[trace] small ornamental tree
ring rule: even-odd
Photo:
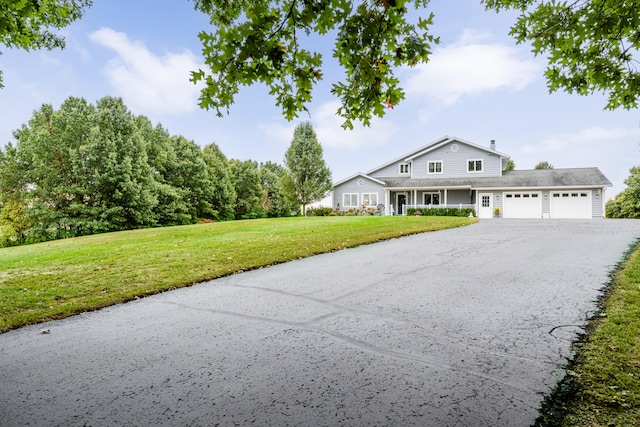
[[[332,187],[331,171],[325,164],[322,147],[318,141],[312,126],[308,121],[297,126],[294,132],[294,136],[290,146],[285,155],[285,166],[288,172],[283,178],[283,186],[285,193],[290,200],[302,206],[302,215],[306,215],[306,205],[322,199]]]

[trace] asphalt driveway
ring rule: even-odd
[[[245,273],[63,320],[25,328],[0,335],[0,426],[214,425],[305,426],[529,426],[535,420],[544,395],[556,384],[577,333],[595,308],[595,301],[610,272],[640,233],[640,221],[612,220],[499,220],[484,220],[473,226],[397,239]]]

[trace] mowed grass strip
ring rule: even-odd
[[[567,373],[565,393],[559,397],[552,410],[545,414],[537,425],[546,426],[566,426],[577,427],[640,426],[640,246],[639,244],[615,274],[607,296],[603,302],[604,309],[594,322],[591,330],[583,343],[579,346],[577,356]]]
[[[441,217],[316,217],[236,221],[138,230],[74,238],[32,245],[0,249],[0,332],[26,325],[67,316],[119,303],[140,297],[236,273],[310,256],[411,234],[467,225],[478,220],[471,218]]]

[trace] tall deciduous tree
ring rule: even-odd
[[[16,143],[8,145],[0,154],[0,207],[1,245],[24,240],[36,241],[148,226],[192,223],[201,218],[218,218],[218,211],[214,208],[216,187],[213,183],[203,153],[195,143],[178,136],[172,136],[160,125],[154,127],[146,117],[132,115],[119,98],[102,98],[94,107],[83,99],[72,97],[63,102],[59,110],[55,110],[49,105],[43,105],[28,123],[14,133]]]
[[[0,2],[0,43],[8,47],[13,47],[26,50],[45,48],[50,50],[56,48],[65,48],[65,39],[57,30],[62,29],[83,15],[85,9],[92,5],[92,0],[7,0]],[[2,73],[0,69],[0,89],[2,86]]]
[[[235,210],[235,219],[251,219],[260,218],[265,216],[265,211],[262,205],[263,189],[261,183],[258,165],[255,161],[249,160],[243,161],[232,159],[230,163],[234,181],[236,195]]]
[[[194,0],[197,9],[209,15],[216,31],[199,33],[208,70],[197,70],[192,75],[192,81],[204,83],[200,100],[201,107],[215,109],[219,115],[230,107],[241,86],[260,82],[267,85],[286,118],[291,119],[306,108],[311,99],[313,87],[323,78],[323,58],[315,48],[321,35],[330,38],[334,56],[344,71],[344,80],[333,83],[330,90],[342,101],[337,113],[345,119],[344,126],[350,128],[355,120],[368,125],[372,116],[381,116],[405,97],[394,72],[398,68],[428,62],[432,47],[440,40],[428,32],[434,16],[426,10],[429,0],[258,0],[254,1]],[[609,95],[608,108],[636,108],[640,94],[640,72],[637,66],[640,47],[640,11],[637,0],[591,0],[569,1],[543,0],[480,0],[489,10],[500,11],[512,9],[521,12],[510,32],[518,43],[531,43],[535,55],[547,55],[549,66],[545,73],[550,91],[563,90],[584,95],[602,91]]]
[[[426,32],[433,17],[419,18],[413,24],[408,18],[409,10],[425,9],[430,0],[304,0],[257,0],[253,1],[195,0],[196,9],[208,14],[217,31],[200,33],[205,61],[210,70],[199,70],[192,75],[193,81],[205,83],[200,100],[201,107],[215,109],[219,115],[230,107],[241,86],[261,82],[267,85],[286,118],[291,120],[311,102],[313,86],[322,78],[322,55],[313,47],[317,37],[330,33],[330,37],[335,37],[334,56],[346,72],[344,81],[333,83],[331,91],[343,102],[337,113],[345,119],[345,126],[352,127],[352,119],[368,124],[373,115],[383,117],[386,108],[398,103],[405,96],[393,71],[402,66],[412,66],[427,60],[431,47],[439,41]]]
[[[324,162],[323,151],[311,123],[305,122],[295,128],[293,139],[290,146],[285,154],[285,165],[287,172],[283,179],[283,188],[288,198],[302,206],[302,214],[306,215],[306,206],[323,198],[332,187],[331,172]]]
[[[570,1],[542,0],[482,0],[487,8],[499,11],[506,9],[518,10],[520,14],[510,33],[518,43],[531,43],[535,55],[546,55],[549,64],[545,74],[551,92],[560,89],[586,96],[596,91],[607,93],[609,99],[606,107],[610,109],[621,107],[628,109],[637,108],[640,92],[640,71],[637,65],[640,52],[640,8],[637,0],[592,0]]]
[[[154,218],[158,224],[166,225],[185,224],[192,223],[201,218],[215,218],[215,211],[212,206],[213,189],[210,178],[201,149],[195,143],[180,136],[171,136],[162,126],[158,125],[154,128],[149,120],[143,116],[138,116],[136,122],[145,139],[148,161],[153,173],[155,184],[154,190],[158,199],[158,203],[154,209]]]
[[[233,175],[229,161],[216,144],[213,143],[206,146],[203,150],[203,155],[210,178],[212,191],[211,202],[213,208],[215,212],[214,217],[218,220],[233,220],[235,216],[236,193]]]

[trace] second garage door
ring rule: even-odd
[[[503,193],[503,218],[542,218],[542,209],[541,192],[509,192],[507,193]]]
[[[581,191],[571,191],[551,192],[550,215],[551,218],[592,218],[592,199],[591,201],[592,192],[583,190]]]

